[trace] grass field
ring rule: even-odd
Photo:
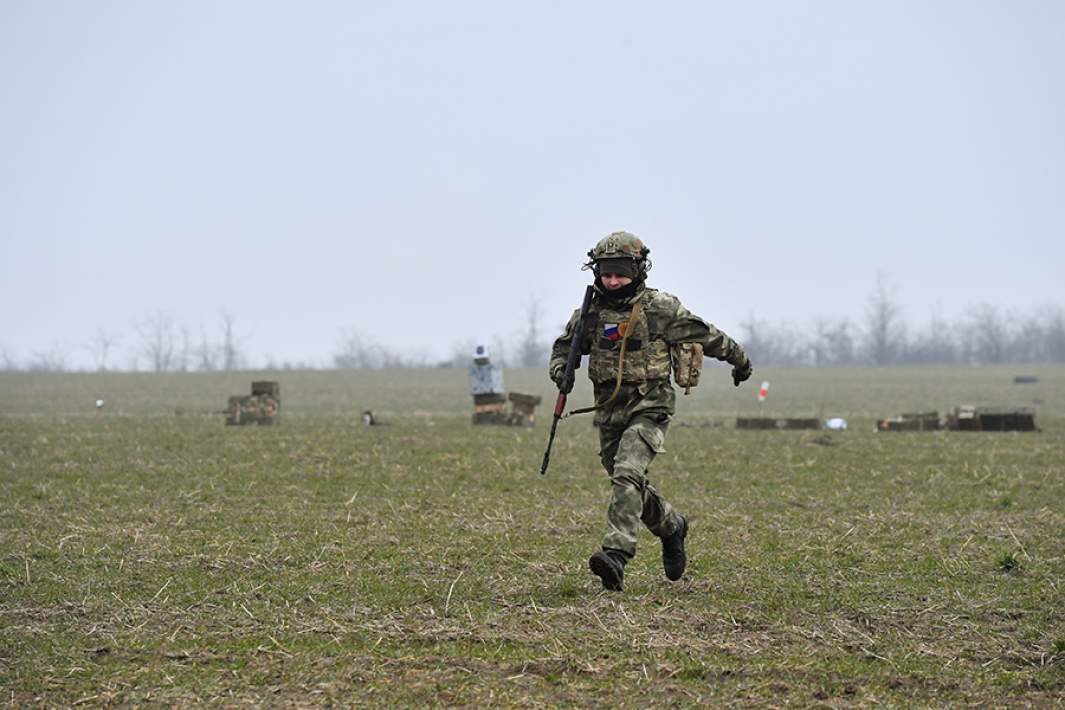
[[[657,540],[645,533],[621,594],[604,592],[585,564],[603,532],[608,483],[598,463],[595,431],[585,419],[562,423],[547,477],[538,476],[550,401],[533,429],[471,427],[464,371],[183,374],[0,375],[0,700],[15,706],[125,705],[618,706],[1062,706],[1065,688],[1065,367],[759,370],[745,388],[732,389],[725,369],[714,369],[698,393],[678,399],[678,416],[651,475],[658,488],[692,520],[689,573],[677,584],[663,578]],[[872,433],[874,418],[959,404],[1034,407],[1039,433]],[[218,410],[260,376],[282,381],[282,423],[276,427],[224,427]],[[760,411],[753,395],[762,378],[772,382],[766,413],[848,417],[852,427],[843,433],[735,431],[732,418]],[[540,371],[507,371],[508,388],[553,396]],[[389,425],[363,428],[357,414],[371,408]],[[1038,374],[1037,385],[1012,385],[1013,374]],[[582,383],[571,399],[575,406],[589,399]]]

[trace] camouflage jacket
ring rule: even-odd
[[[590,309],[581,344],[582,355],[589,355],[589,377],[593,383],[597,401],[601,401],[613,391],[616,380],[621,338],[629,325],[634,301],[640,300],[640,312],[629,333],[622,373],[622,386],[617,403],[631,415],[633,405],[653,394],[652,401],[643,403],[667,414],[673,414],[673,391],[668,380],[671,374],[670,345],[682,343],[700,343],[705,355],[738,366],[747,362],[746,354],[737,342],[711,324],[687,310],[674,295],[643,286],[630,298],[619,303],[606,298],[598,288]],[[580,315],[578,308],[572,315],[563,332],[553,344],[549,369],[551,378],[557,381],[565,367],[573,331]]]

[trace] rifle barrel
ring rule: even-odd
[[[549,462],[550,453],[556,433],[558,422],[559,422],[566,403],[566,394],[559,393],[549,435],[549,440],[544,455],[540,471],[540,475],[545,475]]]
[[[589,311],[594,292],[594,287],[590,285],[586,288],[578,320],[571,337],[565,372],[565,380],[572,382],[573,374],[580,360],[581,354],[580,347],[585,321]],[[567,400],[567,394],[560,389],[556,404],[548,441],[541,467],[540,474],[544,475],[548,467],[550,452],[556,432],[558,423],[562,416]]]

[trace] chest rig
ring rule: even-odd
[[[596,326],[591,335],[589,378],[597,385],[616,382],[620,365],[622,383],[629,384],[641,383],[651,380],[669,378],[671,371],[670,353],[654,311],[653,294],[644,291],[633,303],[622,306],[615,306],[603,300],[599,303]],[[635,302],[641,303],[634,320],[633,316]],[[624,358],[620,357],[624,340]]]

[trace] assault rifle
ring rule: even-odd
[[[585,325],[585,321],[589,311],[594,293],[594,287],[589,285],[585,292],[579,316],[571,336],[570,344],[562,383],[573,383],[574,373],[579,363],[581,356],[581,343]],[[550,430],[549,438],[540,470],[541,476],[546,473],[549,463],[550,452],[556,433],[557,425],[563,414],[566,404],[568,392],[563,392],[560,386]]]

